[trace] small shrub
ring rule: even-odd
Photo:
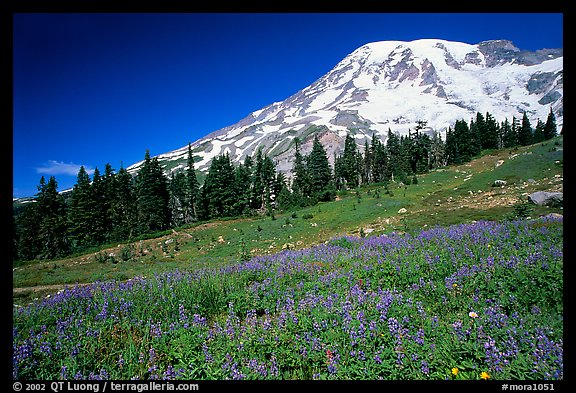
[[[134,248],[135,247],[131,244],[125,246],[121,249],[120,258],[123,261],[130,261],[135,255]]]
[[[305,214],[301,217],[304,219],[312,219],[313,217],[313,215],[309,213]]]
[[[99,253],[95,255],[95,258],[98,263],[102,263],[103,264],[107,262],[108,261],[108,257],[105,253],[101,252],[99,252]]]

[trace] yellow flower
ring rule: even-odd
[[[480,376],[482,379],[486,380],[490,378],[490,375],[486,372],[482,372]]]
[[[455,282],[452,286],[454,288],[456,288],[458,286]]]
[[[455,368],[452,368],[451,373],[452,371],[452,374],[456,376],[458,373],[459,369],[457,367],[453,367]]]

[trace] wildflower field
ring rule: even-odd
[[[563,218],[543,217],[535,220],[487,221],[433,228],[413,233],[394,233],[364,238],[340,237],[318,246],[298,251],[290,250],[223,267],[188,271],[176,270],[124,281],[110,281],[68,288],[55,295],[13,311],[13,378],[18,379],[219,379],[292,379],[431,380],[459,379],[522,380],[563,380]]]

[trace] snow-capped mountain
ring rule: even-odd
[[[237,123],[211,133],[192,144],[197,169],[207,171],[212,158],[227,152],[233,161],[242,162],[247,155],[251,155],[261,146],[264,152],[276,160],[278,171],[287,172],[291,171],[294,154],[293,139],[298,136],[302,142],[302,152],[306,154],[310,150],[313,136],[318,135],[330,158],[342,151],[346,133],[352,133],[361,147],[375,132],[384,143],[388,130],[403,135],[416,126],[417,121],[427,121],[428,132],[438,132],[444,137],[446,129],[460,119],[468,121],[479,112],[492,114],[498,121],[518,119],[526,112],[534,127],[538,118],[545,122],[551,107],[554,112],[559,130],[563,123],[563,49],[544,49],[533,52],[520,50],[507,40],[486,41],[475,45],[436,39],[421,39],[409,42],[385,41],[366,44],[347,56],[330,71],[311,85],[280,102],[276,102],[249,115]],[[182,169],[186,166],[187,146],[158,156],[160,162],[167,172]],[[138,162],[127,169],[135,173],[143,162]]]

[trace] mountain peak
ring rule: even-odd
[[[490,112],[498,121],[522,117],[524,111],[535,124],[537,119],[545,120],[551,107],[555,111],[558,127],[563,124],[563,63],[562,50],[520,51],[510,40],[493,40],[472,44],[430,38],[410,41],[381,41],[368,43],[356,49],[315,82],[282,101],[274,103],[250,114],[237,123],[213,132],[193,143],[193,153],[199,160],[195,168],[207,170],[212,158],[227,152],[233,161],[241,162],[259,148],[276,160],[278,171],[290,172],[294,155],[293,141],[296,136],[303,141],[303,152],[315,134],[324,136],[325,148],[330,158],[342,151],[345,134],[352,134],[360,146],[375,134],[384,142],[389,131],[405,135],[422,120],[427,122],[429,132],[442,134],[458,120],[468,120],[478,113]],[[179,170],[185,166],[187,148],[183,148],[160,155],[159,159],[167,171]],[[139,162],[128,169],[134,172],[139,168]]]
[[[518,52],[521,50],[515,46],[510,40],[505,40],[502,39],[498,40],[488,40],[480,42],[478,45],[479,48],[484,48],[492,50],[510,50],[514,52]]]

